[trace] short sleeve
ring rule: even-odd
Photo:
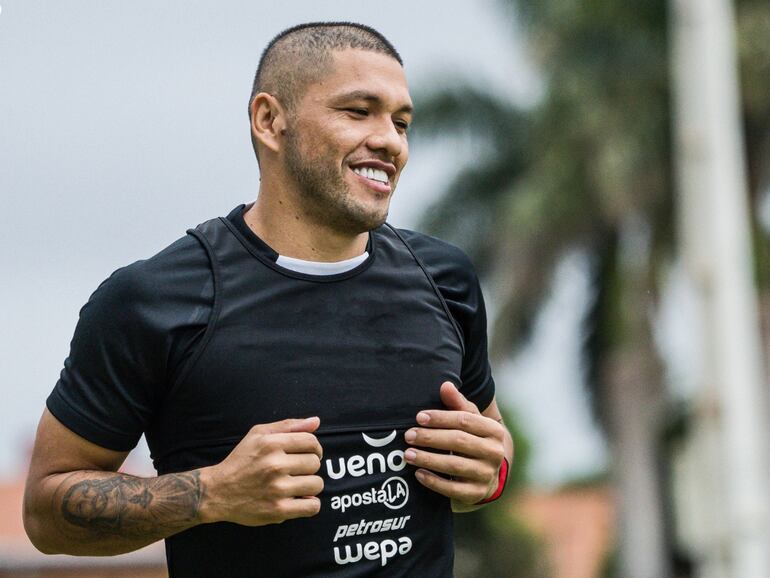
[[[100,285],[81,310],[68,355],[58,381],[46,402],[49,411],[68,428],[93,443],[117,451],[129,451],[138,443],[179,364],[190,357],[190,351],[205,330],[213,297],[207,258],[196,240],[189,236],[178,241],[154,257],[119,269]]]
[[[478,406],[480,411],[484,411],[495,398],[495,385],[489,361],[486,310],[483,295],[477,275],[470,261],[464,252],[450,244],[435,238],[406,230],[399,230],[412,248],[422,261],[436,284],[463,336],[465,348],[461,373],[461,390],[464,396]]]

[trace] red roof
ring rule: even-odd
[[[599,575],[606,556],[612,546],[614,537],[615,504],[612,491],[606,487],[597,487],[550,492],[527,490],[516,500],[515,509],[516,515],[544,540],[549,564],[554,576],[561,578],[594,578]]]

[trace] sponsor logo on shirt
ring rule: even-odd
[[[390,518],[352,522],[338,525],[332,540],[334,561],[340,566],[367,560],[378,560],[383,568],[396,556],[403,556],[411,551],[413,544],[410,536],[397,536],[343,544],[347,539],[380,533],[403,531],[411,515]],[[352,455],[347,457],[328,458],[324,460],[327,476],[333,480],[339,480],[349,477],[356,478],[402,471],[406,466],[403,450],[397,449],[388,452],[385,447],[395,440],[398,433],[394,430],[383,437],[375,437],[362,433],[362,437],[367,446],[377,450]],[[330,498],[331,509],[345,514],[350,510],[382,505],[391,510],[399,510],[409,502],[409,486],[403,477],[396,475],[389,477],[380,484],[375,484],[363,490],[335,495]]]
[[[332,509],[344,512],[349,508],[376,504],[382,504],[389,508],[394,510],[402,508],[407,502],[409,497],[409,490],[408,485],[404,479],[398,476],[394,476],[385,481],[378,490],[373,487],[363,492],[357,493],[344,494],[332,497],[331,502]]]
[[[337,458],[337,464],[331,459],[325,459],[326,468],[328,476],[334,480],[342,479],[347,475],[358,477],[375,473],[384,473],[388,471],[402,471],[406,466],[403,450],[394,450],[386,454],[378,452],[373,452],[365,456],[358,454],[353,455],[347,458]],[[369,445],[375,447],[383,447],[395,439],[396,431],[381,439],[372,438],[362,433],[364,441]]]
[[[351,546],[349,545],[344,546],[344,555],[338,547],[334,546],[334,554],[336,563],[341,565],[358,562],[364,557],[368,560],[380,560],[383,567],[387,564],[389,560],[397,554],[402,555],[406,554],[412,549],[412,540],[408,537],[399,537],[397,542],[391,539],[387,539],[381,542],[371,541],[364,544],[357,543]]]
[[[343,524],[339,525],[335,533],[334,542],[343,537],[347,537],[399,530],[404,528],[411,516],[407,515],[383,520],[369,521],[362,519],[358,522],[349,524]]]

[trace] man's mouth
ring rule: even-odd
[[[388,175],[384,170],[368,167],[355,167],[357,168],[352,168],[353,172],[363,177],[374,181],[380,183],[385,184],[389,183]]]

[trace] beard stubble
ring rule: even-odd
[[[294,126],[288,128],[285,137],[286,162],[289,172],[295,180],[303,200],[306,214],[315,221],[345,234],[359,234],[377,228],[385,222],[388,212],[386,207],[384,211],[372,210],[355,201],[349,185],[344,179],[340,169],[334,165],[332,154],[324,154],[324,149],[314,155],[302,149],[308,149],[307,143],[301,142],[302,138]]]

